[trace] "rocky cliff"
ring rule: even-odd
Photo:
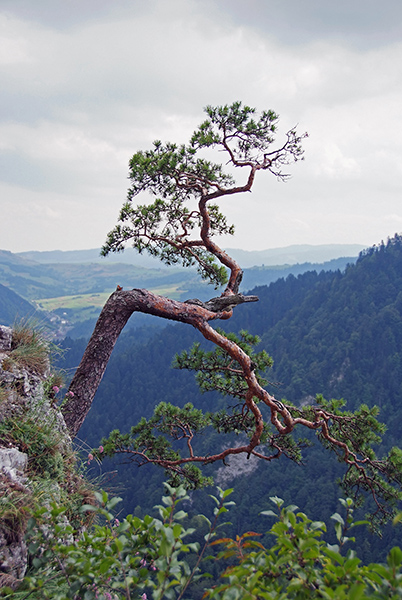
[[[26,538],[28,520],[38,507],[57,501],[67,506],[67,514],[76,529],[80,527],[80,506],[90,501],[91,492],[90,487],[78,470],[75,454],[61,414],[57,406],[56,395],[60,382],[51,371],[49,361],[49,345],[42,336],[29,327],[20,327],[16,329],[0,326],[0,588],[6,586],[15,589],[23,578],[32,559],[28,551],[29,542]]]

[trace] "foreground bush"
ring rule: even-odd
[[[389,552],[386,564],[364,565],[353,550],[347,549],[355,539],[348,536],[351,529],[363,523],[353,521],[353,502],[349,499],[341,501],[345,510],[345,518],[337,513],[333,515],[337,544],[332,546],[325,541],[326,526],[324,522],[312,521],[295,506],[284,507],[280,498],[271,498],[276,510],[263,511],[262,516],[276,519],[269,532],[273,539],[272,547],[266,548],[258,540],[260,533],[248,532],[233,539],[217,536],[220,518],[233,503],[227,500],[232,490],[218,490],[218,497],[211,496],[216,504],[212,520],[202,515],[197,516],[198,522],[205,521],[209,529],[202,544],[190,540],[195,530],[184,526],[187,515],[178,505],[189,499],[185,489],[167,487],[168,495],[162,498],[163,505],[158,506],[159,518],[147,516],[142,519],[129,514],[121,523],[111,512],[120,499],[109,500],[106,493],[98,494],[99,508],[87,505],[84,510],[96,512],[98,520],[92,531],[77,535],[63,517],[64,509],[55,505],[48,509],[42,508],[30,519],[28,533],[30,539],[31,569],[17,591],[3,589],[1,596],[8,599],[99,600],[141,599],[145,600],[213,598],[221,600],[304,599],[310,598],[363,600],[367,598],[379,599],[402,598],[402,550],[396,546]],[[214,586],[201,570],[207,551],[219,549],[214,566],[218,566],[218,576]]]

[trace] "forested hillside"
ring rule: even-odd
[[[244,328],[262,337],[262,345],[274,358],[274,368],[267,376],[273,383],[276,397],[283,397],[296,404],[314,401],[315,394],[322,393],[326,398],[343,397],[351,408],[364,402],[371,406],[377,404],[381,407],[380,419],[387,423],[389,429],[383,444],[385,448],[401,440],[402,402],[402,236],[396,236],[391,240],[361,254],[356,264],[349,266],[345,272],[310,272],[252,290],[260,299],[259,303],[239,307],[234,318],[226,323],[226,328],[235,331]],[[141,332],[134,330],[122,336],[111,359],[93,407],[80,433],[80,438],[91,445],[99,443],[100,437],[116,427],[125,431],[142,416],[149,416],[154,406],[162,400],[182,404],[189,401],[206,409],[224,401],[211,394],[200,396],[191,373],[169,369],[174,353],[189,347],[196,338],[193,329],[179,325],[170,325],[155,335],[148,330]],[[234,485],[237,505],[234,515],[234,528],[239,532],[255,527],[258,513],[266,508],[266,497],[275,494],[297,504],[316,518],[327,519],[334,512],[340,491],[334,480],[343,473],[340,465],[316,445],[305,451],[305,466],[296,466],[284,459],[273,463],[257,465],[253,473],[224,481],[226,485]],[[125,510],[137,512],[150,506],[158,500],[163,473],[158,475],[156,469],[117,466],[117,461],[111,466],[102,465],[103,470],[118,468],[119,472],[111,484],[117,488],[124,486]],[[77,365],[85,343],[66,339],[64,346],[72,348],[65,358],[65,366],[73,367]],[[390,542],[392,530],[374,546],[367,535],[361,544],[370,559]],[[203,497],[201,492],[193,495],[195,509]],[[210,433],[206,432],[200,443],[207,444]],[[100,475],[96,467],[93,474]]]
[[[402,408],[402,242],[399,236],[361,255],[356,265],[350,266],[345,275],[337,274],[327,277],[308,291],[298,306],[292,309],[270,330],[265,330],[262,339],[262,344],[275,358],[274,376],[282,381],[282,394],[290,400],[306,401],[319,391],[328,396],[345,398],[352,409],[361,403],[376,404],[381,408],[382,418],[386,420],[390,428],[389,436],[395,444],[400,439],[402,431],[394,413]]]

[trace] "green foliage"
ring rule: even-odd
[[[287,135],[287,144],[279,151],[269,152],[270,146],[274,141],[279,117],[273,110],[263,111],[260,116],[254,117],[256,109],[246,106],[242,106],[242,102],[236,102],[231,105],[215,107],[207,106],[205,110],[208,117],[193,134],[191,141],[192,147],[199,148],[220,147],[229,152],[233,163],[238,166],[252,162],[253,163],[264,164],[268,157],[271,162],[268,169],[281,178],[286,177],[281,170],[282,166],[303,157],[303,151],[300,144],[302,138],[307,134],[298,137],[295,130],[289,131]]]
[[[180,263],[185,267],[197,265],[199,272],[203,279],[208,279],[217,287],[227,282],[227,275],[224,267],[219,267],[210,253],[198,245],[191,245],[183,244],[183,240],[196,228],[201,228],[201,216],[199,211],[190,211],[185,205],[185,197],[174,198],[167,200],[157,199],[151,204],[134,206],[129,202],[125,203],[120,212],[119,221],[123,224],[118,224],[108,235],[107,241],[102,250],[102,255],[106,256],[111,251],[123,251],[126,241],[131,240],[133,247],[141,253],[146,251],[152,256],[157,257],[168,266]],[[210,214],[211,228],[211,235],[234,234],[234,226],[229,226],[216,205],[210,205],[208,209]],[[132,158],[132,163],[141,152]]]
[[[61,437],[53,427],[39,421],[36,416],[29,411],[24,414],[7,418],[0,423],[0,437],[2,442],[12,447],[16,447],[22,452],[28,454],[28,467],[30,475],[44,474],[48,477],[53,477],[58,478],[63,467],[62,461],[59,460],[61,443]]]
[[[21,486],[16,486],[11,484],[5,477],[1,482],[0,487],[0,519],[3,533],[7,541],[10,542],[21,540],[31,511],[35,505],[33,496],[25,489]]]
[[[281,167],[302,157],[301,139],[305,136],[297,136],[295,129],[287,133],[287,140],[279,150],[269,152],[269,147],[273,143],[278,117],[273,111],[263,111],[256,120],[253,116],[256,110],[237,102],[231,105],[205,108],[208,117],[194,133],[188,145],[155,141],[151,150],[135,152],[129,163],[131,186],[128,192],[127,201],[122,207],[117,225],[109,234],[101,252],[105,257],[110,251],[122,251],[129,240],[140,253],[146,251],[169,265],[180,263],[187,267],[195,265],[202,278],[219,287],[227,282],[226,268],[216,262],[217,257],[221,262],[220,249],[212,247],[210,239],[215,235],[234,234],[234,227],[229,225],[216,204],[209,204],[206,211],[206,202],[224,195],[248,191],[251,187],[256,169],[269,170],[281,179],[285,178]],[[212,148],[226,152],[228,163],[235,167],[247,167],[250,171],[247,185],[237,187],[231,174],[225,173],[221,164],[214,163],[198,154],[205,148]],[[133,207],[132,200],[142,192],[149,192],[155,200],[149,204]],[[185,203],[195,199],[198,203],[198,209],[188,208]],[[199,238],[191,236],[197,228],[200,234]]]
[[[137,425],[132,427],[129,433],[123,434],[118,430],[112,431],[108,438],[103,438],[101,442],[101,451],[94,449],[92,454],[101,460],[106,457],[122,454],[138,464],[154,463],[166,468],[170,484],[177,485],[184,480],[187,489],[195,489],[212,484],[211,478],[202,476],[200,469],[191,464],[180,464],[180,451],[172,449],[172,441],[179,442],[183,440],[190,446],[194,435],[203,431],[210,423],[210,414],[204,415],[202,411],[193,407],[192,403],[187,403],[182,409],[169,403],[161,402],[156,406],[153,416],[148,420],[143,417]]]
[[[128,199],[130,200],[141,192],[148,191],[155,195],[164,198],[189,198],[194,192],[198,195],[204,193],[203,185],[207,190],[215,188],[217,184],[223,186],[234,184],[232,176],[224,173],[222,165],[197,157],[197,150],[193,146],[177,145],[169,142],[165,144],[158,140],[153,143],[153,150],[135,153],[129,163],[130,170],[129,177],[132,181],[132,185],[128,193]]]
[[[244,600],[259,599],[293,599],[298,600],[314,598],[337,599],[381,599],[402,597],[402,551],[398,548],[393,548],[388,555],[387,565],[376,564],[364,565],[353,550],[348,550],[343,554],[343,545],[355,539],[346,535],[350,529],[363,523],[353,521],[353,501],[349,499],[341,501],[346,510],[346,520],[337,512],[333,516],[338,541],[338,545],[330,545],[322,539],[326,529],[325,523],[311,520],[295,506],[284,507],[281,499],[274,497],[269,499],[277,506],[277,513],[271,510],[262,512],[262,515],[277,518],[269,533],[274,537],[274,544],[267,550],[261,544],[248,538],[258,535],[252,532],[232,539],[223,538],[213,543],[223,545],[224,549],[218,554],[218,559],[235,556],[237,564],[228,567],[222,575],[225,583],[219,583],[205,593],[205,597],[223,600],[240,599]]]
[[[376,419],[379,411],[377,405],[370,408],[363,404],[356,411],[348,411],[342,410],[345,404],[344,400],[335,400],[327,401],[319,394],[316,398],[317,405],[312,405],[301,408],[290,408],[292,413],[311,420],[323,418],[331,421],[330,436],[323,436],[323,429],[317,430],[317,436],[324,447],[334,452],[340,462],[346,463],[347,471],[342,479],[341,484],[346,494],[351,496],[356,502],[362,503],[364,496],[368,494],[374,499],[376,507],[372,514],[368,515],[372,528],[377,531],[392,515],[396,505],[402,498],[402,463],[401,459],[402,453],[399,448],[392,448],[388,455],[381,459],[377,458],[374,447],[379,445],[381,441],[381,436],[385,433],[386,427]]]
[[[230,396],[244,401],[248,390],[243,371],[240,365],[222,348],[218,347],[211,351],[202,350],[200,344],[196,343],[189,352],[185,351],[176,355],[173,365],[176,368],[196,371],[196,381],[202,393],[215,390],[226,396]],[[254,371],[261,386],[265,386],[269,382],[262,376],[273,364],[273,360],[265,351],[255,352],[254,348],[260,341],[259,336],[254,336],[243,330],[239,336],[233,333],[227,333],[218,328],[217,331],[239,347],[252,359]]]
[[[183,541],[193,535],[194,529],[183,526],[188,514],[178,506],[189,499],[183,487],[175,489],[165,484],[168,494],[162,498],[162,505],[156,506],[160,519],[146,515],[143,520],[130,514],[121,522],[112,514],[120,498],[109,499],[105,492],[96,493],[98,507],[84,505],[83,510],[96,514],[103,523],[96,524],[92,531],[85,531],[79,535],[63,520],[64,508],[54,503],[49,510],[39,509],[30,520],[28,534],[29,550],[32,555],[32,567],[17,592],[11,597],[5,589],[1,597],[19,599],[30,597],[60,600],[84,598],[88,600],[94,599],[111,600],[152,596],[156,600],[181,598],[190,583],[197,580],[201,575],[199,566],[204,553],[219,526],[218,520],[230,504],[226,499],[230,492],[218,489],[218,497],[212,497],[216,503],[212,522],[207,519],[209,530],[202,548],[197,542]],[[197,557],[192,568],[183,558],[186,554]],[[68,542],[74,536],[74,542]]]
[[[26,409],[18,415],[6,417],[0,424],[0,440],[3,445],[17,449],[28,456],[26,475],[29,479],[29,487],[21,486],[9,486],[6,478],[2,483],[0,503],[0,518],[6,522],[10,537],[19,537],[23,531],[30,511],[55,498],[62,503],[68,516],[77,527],[82,526],[87,515],[78,513],[81,505],[93,501],[93,486],[80,474],[79,462],[76,455],[69,447],[63,434],[59,432],[56,421],[42,419],[37,408]]]
[[[311,520],[294,505],[286,506],[279,497],[270,497],[275,509],[261,512],[260,523],[265,516],[275,521],[268,532],[273,542],[268,548],[260,541],[261,533],[250,531],[232,538],[225,536],[217,538],[218,529],[226,524],[220,521],[234,503],[228,500],[233,491],[217,488],[218,494],[210,497],[215,504],[211,520],[202,514],[196,518],[205,522],[208,530],[202,543],[193,541],[195,530],[186,525],[187,515],[182,507],[189,499],[183,487],[173,488],[166,484],[167,494],[157,508],[159,517],[146,516],[142,519],[129,514],[122,522],[113,516],[119,498],[109,498],[105,492],[97,493],[98,507],[88,506],[82,508],[97,515],[99,523],[78,535],[63,519],[65,509],[59,505],[37,511],[29,521],[28,538],[32,567],[15,593],[4,587],[0,596],[10,600],[34,599],[73,600],[114,600],[139,598],[152,600],[197,600],[202,597],[222,600],[293,599],[369,599],[382,600],[402,597],[402,550],[398,547],[391,548],[386,564],[376,563],[365,565],[350,546],[354,541],[349,532],[363,523],[354,520],[354,505],[352,499],[340,500],[346,515],[332,514],[338,543],[329,545],[325,540],[327,528],[324,522]],[[204,563],[214,558],[215,577],[205,572]],[[220,550],[216,556],[205,556],[208,551]]]

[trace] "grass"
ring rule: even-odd
[[[79,528],[89,523],[88,518],[92,519],[92,515],[80,512],[82,504],[95,504],[93,487],[81,474],[76,455],[52,422],[39,419],[35,409],[27,409],[22,415],[6,417],[0,424],[0,440],[4,445],[15,448],[28,455],[26,475],[30,480],[29,490],[18,484],[10,482],[0,475],[0,521],[6,524],[8,537],[16,539],[23,531],[34,506],[42,505],[46,501],[52,500],[52,496],[56,493],[56,499],[66,507],[66,516],[75,528]]]
[[[36,300],[36,302],[40,308],[49,312],[59,309],[82,310],[90,307],[99,308],[103,307],[110,295],[109,291],[107,292],[98,293],[80,294],[68,296],[63,296],[52,298],[45,298]],[[170,284],[172,285],[150,288],[153,293],[166,296],[172,299],[179,299],[184,290],[179,289],[181,284]]]
[[[14,325],[12,336],[11,352],[3,360],[2,366],[4,370],[11,370],[13,366],[29,369],[40,375],[44,375],[49,367],[49,344],[38,329],[27,323],[22,323]]]
[[[85,294],[69,296],[63,296],[52,298],[48,298],[40,299],[35,302],[39,305],[39,307],[47,311],[52,311],[58,309],[81,309],[91,307],[96,307],[98,308],[103,306],[110,295],[110,293],[92,293],[90,294]]]
[[[6,390],[4,386],[2,385],[0,385],[0,405],[5,401],[7,400],[8,395]]]

